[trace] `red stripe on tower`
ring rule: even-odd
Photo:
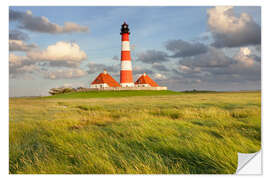
[[[123,25],[122,23],[121,31],[122,41],[121,58],[121,62],[120,79],[120,85],[123,87],[133,87],[134,85],[132,74],[132,68],[130,51],[129,34],[130,34],[128,26],[128,23],[127,25],[125,21]]]

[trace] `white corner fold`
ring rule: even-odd
[[[236,172],[236,174],[249,175],[258,175],[262,174],[261,155],[261,151],[259,151],[255,153],[238,153],[238,166]]]

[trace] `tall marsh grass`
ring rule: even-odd
[[[220,174],[235,173],[237,166],[237,152],[252,153],[261,149],[261,103],[260,92],[238,93],[186,93],[165,95],[124,97],[90,98],[79,98],[77,95],[73,98],[19,98],[10,98],[9,147],[9,170],[11,174],[33,174],[37,173],[46,174],[116,174],[179,174],[186,173],[199,174],[204,173],[211,174],[222,173]]]

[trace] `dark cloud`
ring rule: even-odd
[[[21,31],[17,30],[10,30],[9,35],[9,40],[29,40],[29,36],[25,33]]]
[[[154,63],[153,65],[152,63],[152,68],[159,71],[169,71],[169,70],[165,65],[158,63]]]
[[[26,44],[24,41],[20,40],[9,40],[9,51],[29,51],[35,48],[37,48],[37,45],[35,44]]]
[[[112,57],[113,60],[119,61],[121,59],[119,57],[115,55],[115,56]]]
[[[11,79],[18,78],[25,78],[25,76],[30,77],[29,74],[34,74],[34,73],[39,71],[40,69],[37,65],[33,64],[28,64],[30,65],[26,65],[14,67],[10,67],[9,70],[9,74]]]
[[[43,16],[39,17],[37,16],[33,16],[31,11],[23,12],[17,11],[10,9],[9,14],[9,19],[10,21],[14,21],[19,23],[19,28],[25,29],[28,30],[35,32],[46,33],[55,34],[62,33],[81,32],[87,32],[89,28],[85,26],[81,26],[75,23],[71,22],[65,22],[63,26],[50,22],[47,18]]]
[[[222,50],[211,47],[207,53],[200,55],[195,56],[194,58],[185,59],[179,61],[179,65],[177,69],[174,69],[174,74],[178,74],[180,79],[186,79],[193,80],[191,79],[199,80],[202,82],[211,83],[215,83],[218,85],[221,83],[245,83],[251,81],[259,81],[260,83],[261,77],[261,68],[260,64],[259,57],[251,54],[251,50],[248,48],[241,48],[239,52],[235,56],[231,57],[226,56]]]
[[[35,62],[28,59],[24,56],[17,56],[12,53],[10,53],[9,56],[9,72],[10,78],[22,78],[27,74],[34,74],[32,73],[37,72],[40,70],[39,66],[36,65]]]
[[[249,57],[253,59],[258,62],[261,62],[261,57],[256,55],[250,55]]]
[[[100,64],[90,63],[86,66],[88,67],[87,73],[88,71],[88,74],[95,74],[103,72],[105,69],[108,73],[112,74],[111,73],[115,74],[113,73],[119,72],[120,68],[120,65],[119,64],[115,65],[110,65]]]
[[[147,51],[140,53],[137,54],[137,60],[142,62],[145,63],[150,64],[160,62],[164,62],[169,61],[167,53],[162,51],[152,50],[147,50]]]
[[[260,29],[256,30],[253,30],[253,31],[251,29],[244,31],[243,31],[238,34],[234,33],[233,35],[231,34],[222,34],[214,33],[213,35],[215,42],[211,45],[218,48],[229,47],[238,47],[243,46],[260,44],[261,42],[261,37],[258,37],[259,33],[260,33]],[[251,31],[253,32],[249,32],[250,31]]]
[[[136,75],[140,75],[144,73],[149,74],[147,75],[152,74],[155,73],[150,69],[145,67],[135,66],[133,69],[133,74]]]
[[[236,47],[252,45],[257,45],[261,43],[261,27],[254,21],[252,17],[245,13],[243,13],[238,17],[234,16],[233,7],[227,7],[219,6],[210,9],[207,11],[208,17],[208,25],[213,35],[214,41],[212,45],[217,48],[230,47]]]
[[[217,49],[212,47],[209,47],[209,49],[206,53],[191,57],[183,59],[184,60],[179,60],[179,64],[186,65],[184,66],[202,67],[226,67],[233,63],[234,63],[233,59],[225,55],[222,50]]]
[[[193,56],[207,52],[208,49],[207,46],[201,43],[192,43],[185,41],[178,39],[180,40],[171,40],[166,42],[166,49],[174,53],[172,56],[173,57],[186,57]]]
[[[257,45],[255,48],[260,54],[261,52],[261,45]]]

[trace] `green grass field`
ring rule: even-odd
[[[141,96],[151,96],[170,95],[178,95],[181,93],[168,90],[158,91],[143,90],[137,91],[132,91],[129,90],[125,91],[101,91],[79,92],[75,92],[69,93],[59,94],[52,96],[45,97],[46,99],[49,98],[63,98],[65,99],[70,98],[74,99],[75,98],[99,98],[118,97],[122,97]]]
[[[73,93],[41,98],[10,98],[9,143],[9,170],[11,174],[30,174],[41,173],[52,174],[56,173],[91,174],[178,174],[187,173],[198,174],[205,173],[209,174],[216,173],[235,173],[237,166],[237,152],[250,153],[260,150],[261,146],[261,92],[199,93],[183,93],[168,91],[145,92],[141,91],[131,92],[107,92]]]

